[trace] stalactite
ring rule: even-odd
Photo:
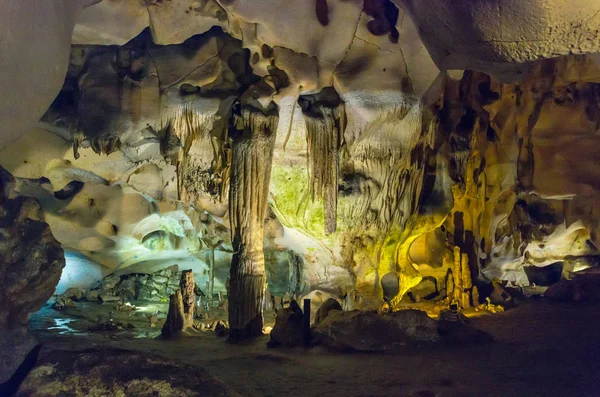
[[[79,147],[80,147],[85,138],[85,136],[82,131],[78,131],[73,134],[73,144],[72,142],[73,149],[73,155],[76,160],[79,159],[80,155],[78,151],[79,151]]]
[[[80,158],[79,149],[84,141],[86,141],[95,153],[108,155],[121,149],[121,141],[118,136],[111,134],[103,134],[103,135],[90,138],[86,137],[84,133],[80,131],[76,131],[73,136],[73,153],[75,160]]]
[[[350,214],[344,214],[347,218],[367,221],[386,232],[393,224],[404,228],[408,219],[417,209],[423,178],[426,153],[433,148],[434,128],[422,128],[422,108],[417,104],[407,102],[392,110],[382,113],[366,127],[364,132],[352,148],[351,156],[362,172],[370,176],[375,182],[374,189],[355,203]],[[377,209],[376,213],[369,209]]]
[[[171,129],[172,133],[178,138],[181,144],[181,150],[178,151],[176,162],[178,181],[178,192],[180,201],[188,199],[189,192],[197,196],[197,192],[194,188],[195,182],[200,182],[197,167],[191,167],[193,160],[189,155],[189,153],[194,141],[207,138],[212,126],[212,116],[200,113],[194,109],[186,106],[178,109],[172,117]]]
[[[210,165],[202,164],[201,160],[189,154],[194,145],[206,146],[214,123],[214,116],[202,113],[189,106],[182,106],[166,115],[165,127],[161,131],[161,153],[176,166],[178,199],[192,201],[203,192],[210,192],[210,176],[220,174],[214,170],[209,171]],[[213,149],[213,159],[221,155]]]
[[[397,274],[400,280],[399,294],[389,302],[392,307],[399,305],[403,295],[421,281],[422,277],[408,259],[408,250],[412,241],[421,234],[427,232],[444,220],[428,216],[418,216],[418,210],[421,199],[426,168],[433,150],[436,124],[434,120],[427,120],[420,105],[416,102],[408,99],[396,107],[382,112],[366,126],[363,132],[349,150],[354,174],[363,178],[359,189],[363,192],[350,203],[344,202],[342,217],[353,221],[352,226],[366,229],[377,241],[370,255],[371,262],[379,269],[377,275],[392,272]]]
[[[232,160],[230,180],[229,207],[233,247],[235,252],[232,258],[230,273],[229,318],[231,340],[260,335],[263,327],[262,308],[266,282],[263,247],[263,239],[264,221],[267,214],[268,194],[275,139],[279,119],[277,106],[272,101],[266,112],[247,105],[241,109],[241,114],[233,116],[235,129],[230,133],[232,140]]]
[[[455,289],[454,281],[454,277],[451,268],[448,268],[446,275],[445,282],[446,289],[447,301],[449,304],[451,302],[454,295],[454,287]]]
[[[297,104],[295,103],[299,100],[298,99],[297,97],[292,106],[292,109],[290,117],[290,122],[289,122],[287,134],[282,146],[284,152],[285,152],[287,144],[288,143],[291,136],[295,111]],[[299,91],[302,87],[303,86],[299,86]]]
[[[343,102],[335,107],[319,106],[315,114],[305,115],[307,131],[309,182],[309,191],[313,201],[317,198],[323,200],[325,232],[326,236],[336,231],[337,219],[338,168],[340,147],[346,122],[345,117],[345,108]]]

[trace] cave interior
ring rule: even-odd
[[[0,395],[5,396],[432,396],[598,396],[600,383],[600,166],[600,1],[422,0],[0,0],[0,349]]]

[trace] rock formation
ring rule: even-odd
[[[170,297],[168,311],[166,320],[161,330],[161,336],[166,339],[176,339],[193,330],[194,322],[194,315],[196,303],[195,298],[195,284],[192,271],[185,271],[181,273],[180,288],[175,291]]]
[[[486,283],[522,287],[539,281],[535,268],[547,268],[568,278],[581,269],[598,266],[599,216],[595,145],[600,118],[598,85],[600,81],[597,1],[577,2],[497,0],[468,2],[324,0],[314,2],[250,1],[87,1],[65,0],[39,6],[30,1],[0,4],[1,74],[9,77],[0,82],[0,163],[15,176],[14,192],[38,201],[53,235],[66,251],[66,273],[73,274],[84,265],[100,278],[113,271],[119,280],[103,298],[112,300],[117,287],[128,295],[143,280],[153,280],[149,292],[170,289],[174,284],[155,280],[161,270],[176,263],[191,271],[209,296],[228,293],[232,339],[262,332],[261,312],[266,287],[274,300],[318,295],[344,301],[344,307],[378,308],[384,303],[398,309],[407,294],[415,301],[443,298],[468,307],[487,297]]]
[[[19,195],[15,190],[15,178],[0,166],[0,286],[0,299],[2,303],[0,310],[0,347],[2,351],[0,358],[0,384],[8,379],[35,345],[35,340],[28,334],[27,325],[29,314],[40,309],[52,295],[59,280],[65,263],[63,251],[59,244],[53,237],[48,224],[44,222],[43,213],[39,204],[33,199]]]
[[[233,141],[231,177],[229,199],[229,206],[234,254],[232,260],[230,275],[229,308],[230,338],[237,339],[261,334],[263,325],[262,309],[266,279],[263,248],[263,229],[266,216],[268,193],[276,131],[279,119],[277,106],[272,101],[266,110],[246,105],[241,107],[241,113],[234,115],[235,130],[231,133]]]
[[[50,3],[40,3],[34,0],[28,0],[20,2],[3,2],[0,6],[0,36],[2,40],[1,48],[4,55],[0,61],[0,74],[12,78],[4,78],[0,84],[0,116],[3,131],[0,135],[0,148],[15,141],[23,132],[32,127],[45,112],[60,89],[67,70],[72,33],[77,20],[82,10],[86,7],[99,2],[98,0],[62,0]],[[28,47],[31,51],[22,51],[23,47]],[[48,67],[41,68],[41,64]]]
[[[326,235],[332,234],[337,228],[337,218],[339,155],[346,123],[346,116],[344,106],[337,92],[332,87],[326,87],[319,93],[311,97],[301,96],[298,101],[305,114],[308,152],[309,192],[313,201],[317,198],[323,201],[324,223],[324,231]]]

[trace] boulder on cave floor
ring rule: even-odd
[[[419,283],[408,291],[408,294],[414,302],[419,302],[422,300],[430,300],[436,297],[439,294],[436,277],[428,276],[422,279]]]
[[[351,311],[347,312],[337,311],[330,312],[328,316],[314,329],[314,334],[318,341],[328,346],[342,350],[371,351],[390,351],[405,346],[423,345],[440,341],[437,322],[429,317],[425,312],[411,309],[391,313],[379,314],[373,311]]]
[[[472,327],[461,321],[457,321],[444,319],[439,322],[429,317],[425,311],[411,309],[388,313],[378,313],[374,311],[349,311],[345,312],[334,310],[312,331],[318,342],[340,350],[351,351],[370,351],[374,352],[391,351],[405,347],[416,347],[428,345],[460,345],[492,342],[493,338],[487,333]]]
[[[63,395],[67,396],[183,396],[230,396],[237,395],[228,386],[212,376],[204,369],[148,354],[117,349],[90,349],[83,351],[51,351],[39,359],[36,365],[21,385],[17,395],[40,397]]]
[[[83,291],[79,288],[75,287],[72,287],[67,289],[63,295],[65,297],[70,299],[74,301],[79,301],[83,299],[85,295]]]
[[[52,305],[52,308],[56,310],[63,310],[71,307],[75,307],[75,304],[72,299],[64,295],[60,296],[56,296],[55,301]]]
[[[590,269],[576,273],[572,280],[563,279],[552,285],[545,291],[544,296],[549,299],[560,301],[572,302],[600,302],[600,272],[596,269]]]
[[[316,313],[314,321],[314,325],[318,325],[320,323],[327,317],[332,310],[337,310],[342,311],[342,306],[337,300],[333,298],[329,298],[320,306]]]

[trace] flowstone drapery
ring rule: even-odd
[[[346,124],[345,107],[338,94],[332,89],[325,89],[315,96],[316,101],[307,101],[305,96],[301,104],[304,112],[307,132],[306,136],[308,151],[309,191],[313,201],[317,198],[323,201],[324,225],[324,231],[327,236],[334,233],[337,227],[338,176],[339,162],[339,153]]]
[[[240,114],[233,115],[235,128],[230,134],[232,141],[232,159],[229,204],[233,248],[235,252],[232,259],[230,275],[229,311],[230,341],[262,334],[263,325],[262,310],[266,281],[263,246],[263,233],[275,139],[279,118],[277,105],[272,101],[264,111],[257,106],[243,105]]]
[[[396,273],[399,281],[398,293],[392,303],[397,303],[408,290],[418,284],[423,278],[407,259],[409,246],[417,237],[435,228],[441,220],[434,216],[419,216],[418,207],[422,198],[423,184],[427,163],[434,145],[434,123],[424,119],[423,108],[417,104],[409,100],[396,108],[382,113],[367,125],[362,135],[353,145],[350,151],[354,175],[365,176],[364,194],[346,203],[341,212],[345,220],[353,220],[356,238],[360,239],[367,235],[371,238],[369,243],[355,244],[355,249],[363,249],[368,258],[364,263],[371,263],[373,269],[367,270],[362,283],[357,286],[358,290],[366,294],[378,294],[380,280],[387,273]]]
[[[183,106],[168,115],[165,125],[159,133],[162,154],[165,158],[170,159],[171,163],[176,166],[177,178],[177,198],[184,201],[192,201],[198,198],[202,192],[211,192],[216,197],[221,197],[220,180],[222,169],[214,167],[216,161],[221,158],[220,146],[213,145],[212,164],[208,162],[210,146],[208,142],[214,140],[211,136],[214,122],[214,116],[201,113],[189,106]]]
[[[338,174],[339,152],[345,124],[345,115],[344,104],[331,108],[323,105],[318,108],[322,116],[306,116],[309,171],[309,188],[312,199],[318,198],[323,200],[325,234],[328,235],[336,231],[337,217]]]

